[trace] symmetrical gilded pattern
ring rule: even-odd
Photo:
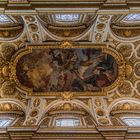
[[[55,14],[56,11],[50,12],[53,9],[50,9],[49,13],[39,13],[39,15],[30,15],[14,16],[14,18],[18,24],[11,25],[5,25],[4,30],[0,27],[0,117],[6,116],[6,117],[15,119],[11,129],[6,129],[5,132],[10,131],[11,138],[17,134],[19,127],[22,127],[22,132],[18,135],[25,136],[28,140],[32,137],[37,138],[42,137],[46,138],[55,137],[70,137],[74,138],[81,137],[87,137],[91,136],[91,139],[104,138],[101,136],[110,137],[113,135],[124,138],[129,128],[121,120],[122,117],[140,117],[140,111],[139,105],[140,101],[140,52],[139,29],[139,25],[132,24],[128,26],[120,21],[126,15],[112,15],[113,13],[102,14],[102,10],[100,15],[94,13],[90,14],[89,9],[85,13],[81,13],[81,17],[83,18],[83,22],[73,24],[72,28],[69,26],[57,24],[57,22],[51,22],[50,17]],[[17,76],[17,70],[16,68],[20,59],[38,49],[43,50],[52,49],[56,48],[65,50],[67,49],[88,48],[101,49],[103,53],[108,54],[114,58],[118,66],[118,75],[116,80],[108,86],[97,92],[72,92],[68,91],[60,92],[35,92],[31,89],[21,84]],[[60,118],[80,118],[80,127],[71,128],[71,133],[67,133],[69,128],[56,128],[55,121]],[[21,3],[27,5],[33,2],[25,0]],[[104,8],[111,3],[111,0],[107,0]],[[6,133],[1,133],[0,137],[4,138],[7,136]],[[10,4],[14,4],[18,1],[9,1]],[[120,1],[119,4],[125,5],[125,1]],[[29,127],[30,131],[26,132]],[[80,27],[79,31],[76,27]],[[90,23],[85,20],[90,20]],[[115,129],[117,128],[117,135]],[[110,130],[111,134],[107,132]],[[84,27],[83,23],[86,23]]]
[[[100,92],[73,92],[73,95],[76,96],[81,96],[79,95],[85,96],[102,95],[106,95],[108,91],[109,91],[115,88],[119,85],[123,85],[122,84],[125,78],[126,72],[126,68],[125,61],[122,56],[122,55],[118,53],[118,52],[114,50],[110,47],[106,45],[89,45],[85,44],[81,45],[76,44],[72,44],[68,42],[64,42],[64,43],[60,45],[58,44],[57,46],[57,44],[53,46],[54,45],[38,46],[26,46],[25,49],[23,49],[19,51],[20,53],[17,52],[17,55],[15,55],[12,63],[11,64],[11,70],[9,71],[12,71],[10,75],[10,79],[11,79],[16,82],[15,83],[20,89],[25,91],[27,94],[28,95],[32,96],[36,95],[40,96],[39,95],[45,96],[44,95],[50,96],[54,95],[56,96],[60,96],[61,94],[61,92],[51,92],[45,93],[37,92],[37,93],[32,91],[32,89],[30,89],[21,84],[18,79],[16,73],[17,73],[16,68],[17,65],[19,60],[25,55],[32,53],[32,50],[39,49],[56,48],[66,49],[75,48],[92,48],[101,49],[103,53],[109,54],[110,55],[114,58],[118,65],[118,76],[114,83],[106,87],[102,88],[102,91]]]

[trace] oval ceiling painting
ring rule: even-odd
[[[91,48],[72,48],[68,49],[58,48],[46,48],[44,49],[33,49],[31,53],[25,55],[20,58],[16,66],[16,75],[19,82],[26,87],[30,88],[35,92],[63,92],[67,91],[74,92],[83,92],[88,91],[97,92],[102,90],[102,88],[109,86],[115,81],[118,75],[118,66],[114,58],[109,54],[103,53],[101,49]]]

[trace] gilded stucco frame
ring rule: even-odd
[[[66,41],[62,42],[64,43],[54,43],[52,46],[52,44],[34,45],[27,44],[25,48],[16,53],[14,57],[11,59],[13,59],[13,63],[11,65],[11,72],[12,70],[11,79],[13,79],[14,80],[18,88],[19,88],[28,94],[26,95],[29,96],[54,96],[59,97],[65,94],[66,95],[70,95],[68,94],[75,96],[106,96],[108,91],[110,91],[115,88],[119,85],[120,86],[123,82],[125,78],[126,72],[125,74],[125,70],[126,64],[125,66],[125,61],[122,55],[114,49],[109,46],[105,44],[87,44],[83,43],[81,44],[77,43],[73,43]],[[73,48],[99,48],[101,49],[103,53],[109,54],[114,57],[118,65],[118,76],[114,83],[111,85],[102,89],[102,91],[98,92],[33,92],[32,89],[30,89],[22,85],[18,80],[16,74],[16,66],[20,58],[25,55],[31,53],[33,49],[46,49],[48,48],[60,48],[64,49]]]

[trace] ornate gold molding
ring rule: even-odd
[[[16,85],[21,89],[26,92],[28,96],[56,96],[60,97],[65,94],[69,94],[69,93],[73,95],[74,96],[106,96],[108,91],[109,91],[117,87],[118,86],[122,85],[123,82],[125,78],[126,72],[126,66],[125,61],[122,55],[118,52],[112,48],[106,45],[102,45],[98,44],[97,45],[89,44],[77,44],[71,43],[67,41],[65,41],[61,44],[59,43],[55,43],[55,45],[50,44],[42,45],[28,45],[23,49],[16,53],[16,57],[15,55],[13,62],[10,64],[11,72],[10,79],[14,81],[15,81]],[[50,48],[59,48],[63,49],[80,48],[92,48],[101,49],[103,53],[105,53],[110,55],[115,58],[117,65],[118,63],[118,76],[114,83],[111,85],[102,89],[102,91],[98,92],[33,92],[33,89],[26,87],[20,83],[17,77],[16,72],[16,68],[17,64],[20,59],[21,58],[25,55],[29,54],[30,52],[31,54],[34,49],[47,49]]]

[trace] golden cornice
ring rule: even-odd
[[[85,115],[87,113],[83,111],[77,111],[79,110],[73,111],[67,111],[59,110],[55,110],[57,111],[53,111],[49,112],[49,115],[54,115],[58,116],[59,114],[63,115],[62,114],[65,116],[69,115],[68,116],[75,114],[73,115]]]
[[[138,133],[140,129],[138,128],[130,128],[126,126],[99,126],[95,128],[60,128],[62,129],[57,128],[53,129],[55,128],[40,127],[34,126],[26,126],[22,127],[18,126],[20,127],[10,127],[6,129],[2,129],[3,134],[2,132],[0,135],[0,137],[4,139],[9,137],[15,139],[32,139],[39,139],[40,137],[44,139],[49,139],[53,138],[60,139],[66,138],[69,139],[74,138],[75,140],[81,138],[85,138],[91,140],[96,140],[98,139],[103,140],[106,138],[114,139],[114,138],[118,139],[126,137],[126,140],[133,137],[133,139],[138,138],[136,139],[140,138]]]
[[[135,0],[124,1],[120,1],[118,2],[117,0],[112,2],[107,1],[103,0],[87,0],[89,1],[81,0],[74,0],[70,1],[58,0],[60,1],[52,0],[32,0],[23,2],[21,1],[13,2],[9,2],[8,0],[4,0],[0,2],[0,6],[1,10],[0,11],[7,14],[16,14],[14,13],[21,14],[27,14],[32,13],[37,14],[43,12],[48,12],[50,11],[55,12],[53,11],[58,12],[59,7],[60,8],[64,8],[61,12],[67,11],[72,11],[73,7],[75,7],[74,10],[76,12],[80,11],[83,12],[81,8],[85,8],[84,12],[91,12],[104,13],[109,14],[113,12],[115,14],[121,13],[124,14],[128,14],[130,11],[135,12],[139,11],[139,1]],[[71,10],[69,9],[64,9],[65,8],[71,8]],[[20,10],[19,8],[20,5]],[[77,7],[77,11],[76,9]]]

